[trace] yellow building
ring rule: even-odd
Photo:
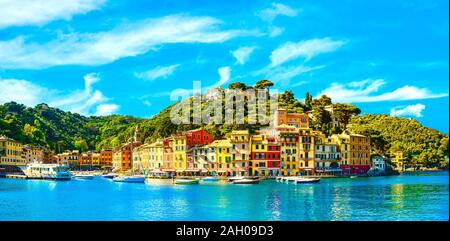
[[[100,159],[100,153],[93,153],[92,156],[92,165],[95,166],[99,167],[101,166]]]
[[[18,170],[18,169],[14,167],[23,167],[27,165],[27,164],[26,160],[22,159],[22,144],[12,139],[8,138],[4,136],[0,136],[0,167],[1,167],[7,171],[11,171]]]
[[[266,173],[266,156],[265,156],[267,152],[267,143],[265,140],[263,135],[259,134],[256,134],[251,136],[251,167],[250,174],[254,176],[263,175],[267,174]]]
[[[159,170],[163,168],[164,152],[164,145],[162,140],[157,140],[157,141],[151,144],[150,145],[150,156],[149,161],[150,159],[149,168],[151,170]]]
[[[229,140],[232,145],[232,157],[231,157],[233,168],[232,172],[232,176],[247,176],[251,174],[249,174],[250,162],[251,150],[250,139],[250,135],[248,130],[237,130],[231,132]]]
[[[182,175],[182,173],[186,171],[187,167],[187,151],[186,136],[185,136],[181,134],[176,134],[172,136],[173,140],[173,166],[177,173],[177,175]]]
[[[391,154],[391,162],[394,166],[394,169],[401,172],[404,171],[405,161],[406,158],[405,157],[403,152],[401,151],[392,151]]]
[[[147,173],[150,169],[150,150],[151,144],[147,143],[133,149],[132,155],[133,159],[132,166],[134,170],[139,171],[143,173]]]
[[[348,134],[344,133],[337,135],[332,135],[331,137],[334,142],[338,144],[339,150],[341,154],[341,167],[344,173],[349,174],[354,174],[366,173],[370,168],[370,138],[363,135],[355,134]]]
[[[318,131],[315,135],[315,170],[316,174],[327,175],[333,175],[342,173],[341,164],[341,155],[339,151],[339,145],[333,141],[333,139]]]
[[[298,145],[299,159],[299,166],[298,164],[299,171],[301,175],[314,175],[315,173],[315,169],[314,162],[315,158],[314,149],[314,134],[312,130],[308,128],[303,128],[305,129],[299,129],[299,140],[297,144]]]
[[[299,160],[299,153],[298,148],[299,148],[298,144],[299,132],[297,128],[293,126],[281,125],[276,128],[277,132],[278,141],[281,145],[280,161],[281,161],[280,169],[282,176],[295,176],[298,174]]]
[[[224,140],[216,140],[209,145],[208,144],[209,159],[211,160],[210,164],[210,168],[213,174],[213,175],[226,176],[232,174],[232,160],[231,162],[232,155],[231,151],[232,145],[230,141],[228,139]]]

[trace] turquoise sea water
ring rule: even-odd
[[[75,180],[63,182],[35,180],[0,179],[0,220],[309,220],[449,220],[449,180],[448,172],[425,172],[388,177],[322,179],[320,183],[299,185],[281,183],[274,181],[264,181],[257,185],[239,185],[212,183],[188,186],[122,183],[116,183],[98,176],[93,180]]]

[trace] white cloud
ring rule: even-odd
[[[333,83],[319,94],[317,96],[323,95],[324,94],[332,98],[333,101],[338,102],[356,103],[361,102],[397,101],[410,100],[425,99],[445,97],[448,96],[448,93],[433,93],[426,88],[422,88],[406,85],[389,92],[378,93],[379,89],[387,83],[382,79],[371,80],[373,79],[368,79],[363,81],[351,82],[346,84],[340,83]]]
[[[153,105],[152,104],[150,101],[146,100],[144,100],[143,103],[144,105],[149,107]]]
[[[119,106],[115,104],[102,104],[97,106],[95,115],[98,116],[105,116],[113,114],[119,109]]]
[[[65,1],[57,0],[0,0],[0,29],[12,26],[39,25],[45,24],[54,20],[70,20],[75,14],[84,14],[88,12],[100,8],[107,0],[63,0]]]
[[[278,3],[272,3],[272,8],[268,8],[264,9],[257,13],[258,16],[263,20],[268,22],[272,22],[277,16],[281,15],[283,16],[294,17],[298,15],[298,10],[296,10],[286,5],[285,5]]]
[[[269,28],[269,35],[270,37],[274,37],[278,36],[284,32],[284,29],[280,27],[272,26],[270,27]]]
[[[0,103],[3,103],[13,101],[24,104],[28,106],[34,106],[40,103],[46,103],[53,107],[60,108],[64,110],[78,113],[84,115],[91,115],[95,113],[94,110],[111,99],[105,96],[101,91],[93,89],[92,85],[100,80],[99,75],[95,73],[84,75],[85,87],[83,90],[75,90],[68,92],[48,88],[38,85],[26,80],[10,79],[0,79]],[[105,110],[107,108],[102,106],[101,110]]]
[[[422,112],[425,108],[425,105],[421,104],[416,104],[416,105],[400,106],[395,107],[391,109],[390,114],[390,115],[395,116],[408,116],[423,117]]]
[[[230,74],[231,70],[230,67],[226,66],[219,68],[218,71],[220,78],[219,82],[216,85],[216,87],[219,87],[229,82],[230,78]]]
[[[43,44],[29,41],[23,35],[7,41],[0,41],[0,68],[24,68],[37,69],[51,66],[70,65],[99,65],[113,62],[121,58],[136,56],[157,48],[164,44],[183,43],[220,43],[239,36],[260,35],[258,31],[238,30],[218,30],[222,22],[212,17],[195,17],[180,15],[172,15],[154,19],[148,19],[133,23],[124,24],[106,32],[90,33],[81,33],[63,34],[51,41]]]
[[[181,65],[177,64],[174,64],[176,65],[164,66],[158,66],[153,69],[143,72],[135,73],[135,76],[142,79],[149,80],[153,81],[159,78],[167,79],[167,77],[174,73],[176,69]]]
[[[247,61],[250,55],[256,48],[255,46],[243,46],[245,47],[241,47],[231,52],[234,58],[235,57],[237,61],[237,63],[238,63],[242,65]]]
[[[271,61],[271,65],[276,66],[288,61],[296,59],[302,56],[307,61],[319,54],[334,51],[343,45],[345,41],[336,41],[329,38],[324,38],[320,39],[312,39],[295,43],[293,42],[288,42],[280,46],[273,51],[272,52],[270,57]]]
[[[11,101],[13,101],[24,104],[28,106],[33,106],[38,104],[42,102],[42,97],[52,94],[52,91],[30,82],[25,80],[13,79],[0,79],[0,104]]]

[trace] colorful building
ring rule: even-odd
[[[315,159],[314,150],[314,134],[312,130],[308,128],[301,128],[303,129],[299,129],[299,133],[298,150],[299,154],[298,159],[299,157],[299,163],[298,167],[300,175],[314,175],[315,173],[315,168],[314,163]]]
[[[334,142],[331,137],[326,137],[326,135],[321,133],[316,133],[315,138],[315,170],[316,174],[323,175],[338,175],[342,174],[341,163],[341,155],[339,151],[338,144]]]
[[[164,139],[163,140],[163,146],[164,150],[163,157],[163,171],[167,172],[171,175],[173,175],[175,174],[173,153],[173,143],[172,139],[166,138]]]
[[[231,159],[233,164],[232,176],[248,176],[250,175],[249,171],[250,165],[251,150],[250,141],[250,135],[248,130],[236,130],[231,132],[229,140],[232,145],[232,150],[231,148],[232,155]]]
[[[36,162],[43,162],[44,160],[44,149],[39,147],[37,147],[30,145],[23,145],[22,152],[22,157],[23,161],[27,163]]]
[[[251,168],[250,173],[254,176],[274,176],[279,174],[280,168],[280,158],[281,148],[276,139],[275,136],[263,133],[259,133],[251,136]]]
[[[394,167],[394,169],[400,172],[404,171],[405,167],[405,157],[404,152],[400,151],[392,151],[391,154],[391,163]]]
[[[344,133],[337,135],[332,135],[333,141],[339,145],[339,150],[341,153],[342,162],[341,163],[341,167],[344,174],[359,174],[366,173],[370,168],[370,138],[363,135],[355,134],[348,134]]]
[[[100,152],[100,166],[103,168],[112,168],[112,153],[113,155],[112,149],[102,149]]]
[[[309,118],[307,114],[291,113],[287,112],[287,110],[285,109],[280,108],[275,111],[274,118],[275,118],[274,125],[275,127],[283,125],[293,126],[297,128],[309,128]]]
[[[278,140],[281,146],[280,159],[280,169],[281,175],[286,176],[295,176],[298,174],[299,158],[298,145],[299,137],[299,133],[296,127],[283,124],[276,128],[277,132]]]
[[[26,166],[27,164],[26,160],[22,159],[22,151],[23,149],[22,144],[10,138],[4,136],[0,136],[0,172],[13,172],[20,171],[20,167]]]
[[[77,170],[80,169],[80,153],[78,150],[74,150],[70,151],[68,150],[62,153],[58,154],[57,153],[56,160],[57,158],[57,163],[61,165],[67,166],[71,169],[73,170]]]
[[[207,157],[209,161],[211,174],[215,176],[228,176],[232,175],[232,154],[231,152],[232,146],[231,142],[227,139],[223,140],[214,140],[211,144],[207,146],[208,150]]]

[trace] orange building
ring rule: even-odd
[[[295,126],[293,127],[300,128],[309,128],[309,118],[307,114],[292,113],[288,113],[286,109],[277,109],[275,112],[274,120],[275,118],[274,126],[276,127],[282,125]]]
[[[370,137],[362,135],[354,134],[341,134],[339,135],[332,135],[332,138],[336,144],[337,143],[340,150],[342,159],[341,164],[342,170],[344,173],[351,174],[355,173],[357,174],[362,173],[366,173],[370,168],[370,152],[371,148],[370,143]]]
[[[110,149],[102,149],[100,153],[100,166],[105,167],[112,167],[112,150]]]

